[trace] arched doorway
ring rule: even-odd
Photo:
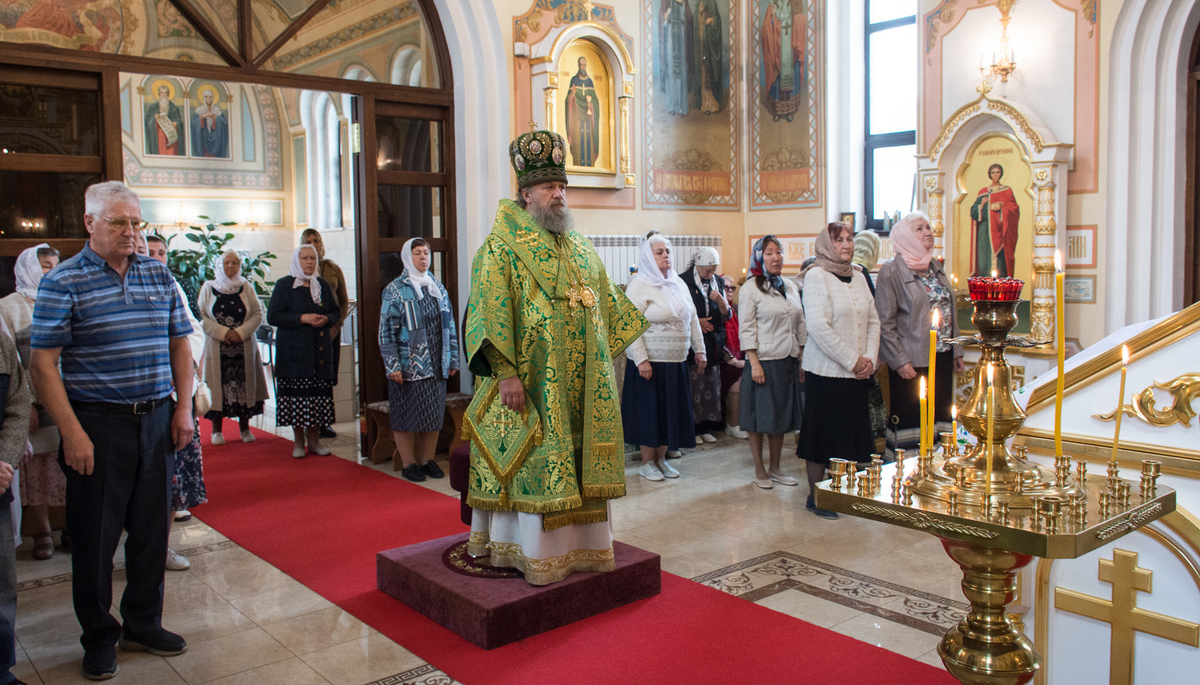
[[[151,223],[194,223],[196,214],[162,188],[205,186],[205,170],[188,168],[198,157],[188,135],[192,127],[180,118],[170,153],[142,146],[140,131],[145,87],[129,75],[150,75],[171,85],[167,92],[178,112],[191,112],[202,81],[228,85],[238,98],[220,97],[229,144],[218,156],[211,192],[223,202],[249,204],[248,216],[220,215],[250,229],[300,230],[307,227],[340,232],[325,239],[349,247],[341,264],[353,261],[357,287],[350,292],[364,303],[357,320],[359,405],[383,398],[381,362],[375,342],[379,292],[404,235],[421,233],[436,219],[439,274],[456,304],[459,279],[456,205],[454,78],[437,0],[362,0],[351,5],[326,1],[239,3],[236,17],[218,11],[227,5],[213,0],[136,0],[106,9],[104,35],[89,41],[35,29],[7,31],[0,45],[1,84],[12,81],[18,94],[55,85],[54,103],[82,92],[93,114],[91,134],[67,136],[88,143],[79,150],[41,150],[25,130],[9,131],[22,146],[19,154],[0,155],[0,179],[23,178],[31,190],[20,197],[40,199],[38,203],[0,207],[0,224],[49,216],[48,228],[0,233],[0,262],[47,238],[69,256],[83,247],[82,210],[66,201],[93,181],[129,178],[131,164],[146,188],[172,216]],[[380,163],[374,122],[389,115],[413,122],[411,129],[424,132],[424,158],[410,162],[389,154]],[[420,211],[394,212],[384,226],[375,205],[397,186],[425,201]],[[29,184],[46,176],[45,193]],[[435,170],[425,158],[446,161]],[[271,106],[260,109],[260,96]]]
[[[1200,301],[1200,28],[1198,28],[1189,52],[1187,83],[1187,103],[1188,120],[1187,124],[1186,163],[1187,172],[1185,204],[1184,303],[1185,307]]]

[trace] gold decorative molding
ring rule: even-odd
[[[1125,414],[1157,427],[1168,427],[1178,423],[1191,428],[1191,418],[1198,414],[1191,406],[1193,402],[1200,398],[1200,372],[1192,372],[1177,377],[1165,383],[1156,383],[1133,395],[1131,404],[1123,404],[1121,408]],[[1156,408],[1155,389],[1166,391],[1172,396],[1172,403],[1168,409],[1160,410]],[[1118,409],[1105,414],[1095,414],[1091,417],[1107,422],[1115,420]]]
[[[1110,646],[1110,684],[1127,685],[1133,682],[1135,632],[1141,632],[1200,648],[1200,624],[1150,611],[1137,607],[1137,592],[1152,593],[1152,570],[1138,567],[1138,553],[1114,548],[1112,560],[1103,559],[1099,560],[1099,580],[1112,584],[1112,600],[1106,600],[1063,588],[1055,588],[1055,605],[1056,609],[1110,623],[1112,627]]]
[[[612,29],[602,24],[591,21],[571,23],[570,31],[564,30],[556,37],[548,53],[550,55],[559,55],[565,46],[564,41],[571,41],[578,37],[578,29],[583,28],[606,35],[620,54],[622,62],[626,70],[626,75],[635,76],[637,72],[630,54],[622,38]],[[572,33],[572,37],[567,36]]]
[[[1035,217],[1034,230],[1035,236],[1048,235],[1055,235],[1057,232],[1057,222],[1053,215],[1047,216],[1039,216]]]
[[[630,152],[630,105],[632,97],[627,94],[618,98],[620,123],[619,124],[621,132],[619,166],[619,173],[628,175],[631,171]]]
[[[1200,333],[1200,303],[1197,303],[1163,320],[1129,339],[1125,344],[1130,348],[1130,362],[1147,356],[1190,335]],[[1105,374],[1119,370],[1122,362],[1119,345],[1102,353],[1067,372],[1064,380],[1065,394],[1076,392],[1090,385]],[[1026,411],[1032,413],[1053,405],[1055,393],[1055,383],[1044,383],[1032,392]]]
[[[1039,183],[1045,183],[1049,178],[1049,171],[1045,169],[1039,169],[1035,174],[1035,181]]]
[[[545,101],[545,119],[547,128],[553,128],[555,122],[557,121],[555,111],[555,106],[557,98],[557,87],[548,87],[544,89]]]
[[[924,185],[927,191],[933,191],[937,188],[938,184],[938,179],[933,175],[926,176],[924,181]]]
[[[1031,337],[1036,340],[1049,340],[1053,339],[1054,328],[1053,299],[1035,296],[1032,303],[1031,322]],[[1039,278],[1035,275],[1035,281]]]
[[[967,105],[957,111],[944,125],[928,151],[927,156],[936,162],[944,147],[958,127],[981,109],[978,100],[973,103]]]
[[[624,183],[627,188],[631,188],[636,187],[636,175],[632,173],[624,174]]]

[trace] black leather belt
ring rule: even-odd
[[[143,415],[151,413],[169,400],[169,395],[159,399],[128,404],[97,402],[71,401],[73,408],[80,410],[114,414],[135,415]]]

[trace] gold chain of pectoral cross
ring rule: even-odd
[[[558,248],[559,258],[566,266],[566,272],[570,285],[566,292],[567,297],[572,316],[578,316],[580,305],[589,310],[593,309],[597,303],[597,296],[595,292],[588,284],[580,269],[565,248],[570,240],[564,236],[555,236],[556,247]]]

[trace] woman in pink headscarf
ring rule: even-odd
[[[897,256],[881,266],[876,284],[876,305],[881,325],[880,356],[889,366],[890,412],[886,439],[889,454],[897,448],[913,449],[918,446],[920,434],[919,387],[920,377],[928,377],[929,337],[933,309],[939,312],[939,338],[943,340],[959,334],[953,287],[940,260],[932,258],[934,240],[927,215],[914,211],[892,228],[891,239]],[[954,371],[962,371],[962,349],[939,341],[936,358],[935,416],[939,430],[950,430]]]

